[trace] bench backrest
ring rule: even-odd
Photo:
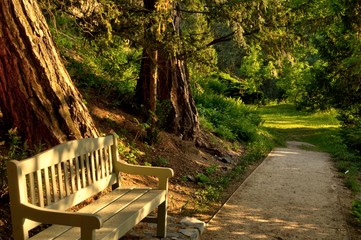
[[[94,195],[115,184],[118,185],[118,173],[113,171],[113,162],[118,160],[116,135],[109,135],[109,136],[97,138],[89,138],[70,141],[56,146],[32,157],[20,161],[14,160],[10,161],[8,165],[8,170],[10,190],[10,199],[13,211],[17,204],[26,203],[30,203],[42,207],[53,209],[65,210],[70,208]],[[25,227],[28,231],[39,224],[31,221],[26,221]]]

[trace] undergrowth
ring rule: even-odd
[[[219,136],[229,141],[252,142],[256,141],[258,136],[258,127],[261,123],[261,119],[258,113],[256,112],[254,107],[245,105],[240,99],[226,96],[223,92],[227,91],[228,85],[223,82],[217,81],[210,76],[198,79],[197,82],[193,88],[194,96],[198,111],[200,115],[200,120],[202,127]]]
[[[0,197],[7,194],[8,192],[7,169],[7,162],[13,159],[20,160],[25,158],[31,155],[41,151],[42,146],[34,147],[34,149],[30,149],[25,141],[23,141],[16,128],[11,128],[13,129],[9,129],[6,135],[6,140],[1,144],[6,145],[7,152],[0,156]]]

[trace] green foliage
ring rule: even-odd
[[[198,182],[198,183],[202,184],[206,184],[211,182],[211,180],[207,175],[202,173],[198,173],[196,176],[196,178]]]
[[[144,155],[144,152],[143,152],[136,147],[130,144],[129,143],[126,138],[122,137],[119,137],[118,146],[118,150],[121,155],[128,163],[137,165],[139,164],[138,159],[140,156]]]
[[[165,167],[168,166],[169,162],[167,158],[166,160],[166,158],[161,156],[157,156],[152,162],[152,165],[155,166]]]
[[[196,192],[197,199],[199,204],[206,204],[204,203],[219,201],[221,192],[222,192],[222,189],[216,186],[209,185],[204,188],[197,191]]]
[[[273,138],[265,131],[259,130],[259,133],[254,141],[248,143],[246,147],[246,154],[240,159],[246,163],[252,163],[263,158],[268,155],[268,154],[272,149],[274,146],[275,142]]]
[[[219,166],[215,164],[213,165],[212,165],[206,168],[206,171],[207,175],[211,175],[215,173],[218,167]]]
[[[306,106],[316,107],[315,106],[327,107],[332,106],[340,111],[340,115],[339,119],[343,122],[343,125],[354,126],[360,122],[361,116],[361,103],[360,96],[361,92],[360,83],[361,73],[360,69],[361,63],[360,53],[361,49],[361,44],[359,40],[359,35],[361,23],[359,16],[360,1],[338,1],[325,0],[317,2],[313,2],[309,4],[302,4],[294,2],[297,6],[294,11],[300,15],[297,19],[299,27],[296,29],[306,42],[304,45],[308,52],[309,62],[312,76],[306,85],[306,97],[310,97],[311,101],[305,102]],[[309,61],[313,59],[318,59],[318,61]]]
[[[357,152],[359,155],[361,152],[361,123],[360,123],[357,125],[352,127],[348,126],[343,127],[341,130],[341,135],[345,144],[352,150]]]
[[[17,130],[17,128],[13,128],[8,130],[7,139],[7,141],[2,143],[2,144],[6,144],[7,146],[8,151],[6,155],[1,155],[0,153],[0,197],[8,192],[7,191],[8,187],[7,176],[7,171],[6,166],[8,161],[12,159],[15,159],[20,160],[25,158],[31,155],[32,154],[37,153],[37,151],[41,151],[42,146],[39,146],[38,149],[33,150],[29,149],[28,145],[21,138]]]
[[[172,124],[171,123],[170,118],[172,111],[172,105],[170,100],[164,100],[162,101],[158,101],[155,115],[157,119],[157,127],[161,129],[170,129]]]
[[[62,12],[56,11],[53,16],[54,21],[48,21],[56,43],[66,61],[66,67],[72,79],[79,88],[94,91],[94,94],[105,99],[111,100],[112,106],[118,106],[127,104],[131,105],[131,100],[134,93],[140,67],[141,49],[131,47],[129,41],[123,39],[117,36],[113,36],[111,41],[106,40],[102,35],[97,38],[89,40],[85,34],[76,22],[74,18]]]
[[[99,42],[93,41],[91,45],[83,46],[83,53],[80,52],[83,61],[77,61],[73,58],[69,58],[67,68],[76,84],[81,88],[96,89],[98,95],[102,96],[106,99],[111,99],[112,106],[117,106],[124,105],[129,103],[134,93],[137,81],[140,65],[138,60],[141,55],[141,51],[136,49],[130,49],[127,43],[119,39],[115,38],[114,43],[107,46],[101,46]]]
[[[260,46],[251,46],[250,53],[249,55],[243,57],[242,66],[241,64],[240,72],[242,76],[246,79],[247,83],[247,87],[245,90],[249,93],[253,93],[258,91],[261,84],[262,79],[262,75],[261,70],[263,66],[263,59],[262,59]]]
[[[9,144],[8,142],[9,147],[8,158],[11,159],[16,159],[20,160],[25,158],[31,154],[33,153],[29,148],[25,141],[24,143],[23,141],[17,130],[17,128],[13,128],[9,130],[7,136],[8,134]]]
[[[1,155],[0,156],[0,198],[8,192],[7,172],[6,164],[7,164],[8,159],[5,157]]]
[[[256,130],[261,121],[260,117],[256,114],[252,108],[245,105],[239,100],[222,96],[220,95],[209,93],[203,93],[203,94],[195,96],[197,107],[200,115],[204,117],[203,122],[206,120],[206,125],[208,129],[214,129],[214,133],[229,140],[235,141],[237,140],[246,142],[254,140],[256,135]]]
[[[361,222],[361,200],[355,200],[353,203],[352,212],[355,217],[358,221],[360,224]]]

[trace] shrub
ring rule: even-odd
[[[195,98],[196,102],[201,118],[205,118],[200,122],[203,123],[205,128],[211,131],[219,136],[232,141],[240,141],[247,142],[252,141],[256,138],[257,132],[257,127],[261,122],[260,116],[250,107],[243,104],[241,100],[227,97],[222,95],[206,93],[196,95]]]
[[[166,167],[169,163],[168,159],[165,159],[167,158],[161,156],[157,156],[152,162],[152,165],[155,166]]]
[[[358,221],[359,222],[361,223],[361,200],[356,200],[353,202],[352,213]]]
[[[359,152],[357,153],[361,153],[361,124],[358,124],[358,125],[351,127],[343,127],[341,130],[341,135],[344,142],[347,146],[349,149]]]

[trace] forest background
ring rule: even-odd
[[[339,161],[340,171],[353,173],[346,176],[349,185],[357,194],[361,165],[361,17],[361,0],[329,0],[313,1],[291,0],[258,0],[254,1],[224,0],[178,0],[121,1],[113,0],[37,0],[62,59],[71,78],[84,97],[82,101],[85,105],[97,102],[111,109],[119,109],[131,115],[137,129],[130,139],[127,130],[113,126],[123,142],[121,153],[128,162],[139,164],[166,165],[170,161],[160,155],[151,160],[145,159],[135,144],[138,140],[152,147],[159,140],[162,130],[173,134],[182,140],[193,143],[199,148],[203,148],[217,152],[213,146],[216,139],[230,143],[229,148],[242,152],[241,166],[265,156],[275,144],[281,143],[278,133],[262,126],[263,121],[258,108],[265,105],[288,103],[304,113],[311,113],[335,111],[340,125],[333,143],[339,146],[333,154]],[[5,176],[5,161],[12,158],[21,158],[61,141],[45,134],[38,136],[25,124],[14,124],[21,110],[11,108],[7,88],[7,77],[1,77],[0,108],[3,120],[2,129],[6,130],[2,144],[7,147],[7,154],[1,154],[1,176]],[[197,182],[202,190],[197,199],[218,200],[216,194],[229,179],[220,182],[210,178],[216,169],[214,165],[203,169],[188,180]],[[354,215],[361,219],[361,202],[357,199],[354,203]],[[1,195],[6,195],[6,178],[1,178]],[[112,126],[111,116],[107,116],[99,121]],[[16,0],[6,2],[16,4]]]

